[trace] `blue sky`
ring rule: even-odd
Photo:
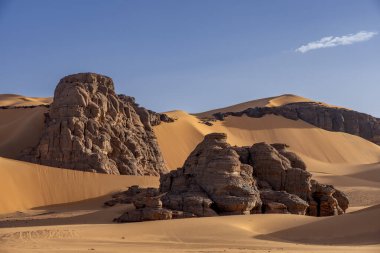
[[[107,75],[114,79],[117,92],[134,96],[141,105],[157,111],[183,109],[194,113],[259,98],[287,93],[291,93],[373,114],[380,117],[380,33],[380,7],[380,1],[322,0],[318,1],[296,0],[259,1],[249,0],[193,0],[189,1],[173,0],[98,1],[92,0],[38,1],[0,0],[0,93],[13,93],[31,96],[51,96],[59,79],[66,75],[81,72],[95,72]],[[311,50],[304,53],[295,50],[303,45],[331,36],[330,40],[341,42],[343,36],[354,36],[361,31],[372,34],[371,38],[351,44]]]

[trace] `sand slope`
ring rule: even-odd
[[[305,225],[305,224],[275,232],[263,236],[259,236],[259,238],[273,240],[290,241],[295,242],[317,244],[380,244],[380,204],[360,211],[341,216],[329,217],[323,219],[319,219],[310,224]]]
[[[208,126],[200,122],[198,118],[183,111],[174,111],[167,114],[178,119],[173,123],[162,123],[154,128],[161,150],[169,168],[174,169],[182,166],[185,159],[206,134],[213,132],[225,132],[228,136],[228,142],[233,145],[242,146],[264,141],[270,143],[274,143],[279,142],[288,144],[290,148],[310,161],[314,160],[326,163],[341,163],[366,164],[380,162],[380,147],[368,141],[356,136],[344,133],[332,132],[317,128],[303,121],[295,121],[284,118],[280,116],[268,115],[261,118],[251,118],[246,116],[238,117],[229,116],[223,121],[213,122],[213,126]]]
[[[0,213],[4,213],[32,208],[40,206],[71,202],[98,197],[127,187],[136,184],[143,186],[158,186],[158,177],[123,176],[109,175],[85,172],[55,168],[13,160],[4,158],[0,158]]]
[[[336,107],[338,106],[328,105],[330,104],[315,101],[308,98],[303,97],[291,94],[285,94],[283,95],[266,98],[254,100],[233,105],[204,112],[193,114],[201,118],[207,118],[212,117],[213,114],[219,112],[237,112],[242,111],[249,108],[262,107],[276,107],[281,106],[292,103],[307,102],[315,102],[325,106],[332,107]]]
[[[44,107],[36,107],[34,108],[1,109],[0,110],[0,156],[11,158],[17,158],[23,150],[29,147],[33,147],[37,145],[42,134],[44,123],[44,113],[46,113],[48,109]]]
[[[52,103],[53,98],[51,97],[44,98],[40,97],[28,97],[20,95],[12,94],[0,94],[0,106],[10,106],[15,107],[28,106],[47,105]]]
[[[37,215],[33,221],[22,218],[17,221],[8,221],[0,220],[0,252],[86,252],[90,251],[103,252],[378,252],[380,248],[379,221],[376,217],[380,216],[380,210],[379,206],[343,216],[320,218],[304,216],[276,214],[241,216],[232,216],[176,220],[123,224],[112,224],[101,218],[119,214],[129,207],[96,208],[96,212],[90,212],[95,201],[75,204],[71,205],[71,213],[59,206],[47,208],[46,214]],[[60,225],[62,220],[71,225]],[[97,199],[99,207],[102,199]],[[24,227],[20,226],[24,220]]]

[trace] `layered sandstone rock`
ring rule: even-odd
[[[138,108],[131,102],[126,101],[123,97],[115,94],[113,82],[111,78],[97,74],[89,73],[82,73],[65,77],[61,79],[54,93],[54,99],[47,116],[44,133],[37,147],[24,153],[23,159],[28,161],[56,167],[112,174],[137,175],[157,175],[167,171],[150,123],[149,113],[143,108]]]
[[[279,115],[289,119],[296,120],[300,119],[313,125],[326,130],[344,132],[359,136],[377,144],[380,144],[380,119],[374,117],[370,115],[343,108],[331,107],[315,102],[301,102],[297,103],[292,103],[277,107],[263,107],[249,108],[243,111],[237,112],[215,113],[214,118],[221,120],[228,116],[240,116],[244,114],[250,117],[258,118],[268,114]]]

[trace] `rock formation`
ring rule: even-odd
[[[257,143],[250,147],[241,147],[235,148],[243,159],[244,159],[254,168],[253,173],[254,177],[258,180],[258,184],[260,191],[260,196],[263,202],[263,212],[265,212],[269,203],[269,211],[274,212],[275,207],[279,207],[278,203],[285,205],[289,213],[298,214],[308,214],[314,216],[325,216],[341,214],[348,208],[348,200],[345,194],[334,188],[333,186],[320,184],[316,181],[311,179],[311,175],[306,169],[306,165],[298,155],[288,150],[286,144],[275,144]],[[285,212],[281,206],[279,212]]]
[[[331,107],[315,102],[301,102],[297,103],[292,103],[277,107],[263,107],[249,108],[243,111],[237,112],[215,113],[214,118],[221,120],[228,116],[240,116],[244,114],[250,117],[258,118],[270,114],[279,115],[289,119],[296,120],[300,119],[313,125],[326,130],[344,132],[359,136],[377,144],[380,145],[380,119],[367,114],[354,111],[343,108]]]
[[[122,101],[131,105],[139,115],[141,120],[144,124],[144,126],[149,127],[156,126],[160,124],[163,122],[169,123],[174,122],[174,119],[163,113],[158,113],[151,110],[148,110],[143,107],[139,106],[136,102],[134,97],[123,95],[125,94],[119,94],[118,96]]]
[[[316,210],[311,210],[312,213],[316,214],[316,216],[328,216],[340,214],[344,213],[348,206],[349,201],[346,195],[342,192],[336,189],[331,185],[327,185],[321,184],[314,180],[311,181],[312,189],[312,199],[316,202],[315,204]]]
[[[167,194],[163,197],[164,206],[168,208],[192,213],[198,216],[213,216],[219,214],[248,214],[261,207],[261,202],[255,180],[252,175],[253,169],[250,165],[240,163],[238,154],[226,141],[226,134],[214,133],[206,136],[203,142],[200,143],[190,155],[185,162],[183,168],[177,170],[161,176],[160,183],[160,192]]]
[[[262,212],[266,214],[268,210],[270,213],[290,213],[294,214],[305,215],[309,206],[308,202],[302,199],[298,196],[294,194],[291,194],[285,191],[275,191],[265,189],[267,190],[260,190],[260,196],[263,202],[263,207]]]
[[[157,175],[167,171],[155,137],[151,127],[151,119],[149,111],[128,100],[125,96],[119,96],[115,94],[113,82],[111,78],[97,74],[89,73],[81,73],[62,78],[55,90],[54,99],[46,119],[44,132],[37,147],[24,152],[23,159],[28,161],[56,167],[112,174],[135,175]]]
[[[306,169],[306,165],[299,156],[288,150],[285,144],[275,144],[257,143],[250,147],[233,147],[226,142],[227,136],[221,133],[208,134],[189,156],[185,162],[183,167],[160,176],[160,189],[155,193],[155,198],[161,200],[162,204],[155,206],[158,217],[164,212],[167,219],[173,218],[215,216],[220,215],[266,213],[289,213],[302,215],[325,216],[342,214],[348,208],[348,199],[344,194],[330,185],[323,185],[311,179],[311,175]],[[125,203],[125,198],[134,203],[140,221],[148,219],[143,214],[152,212],[152,206],[148,205],[146,207],[133,200],[133,191],[144,192],[144,190],[132,189],[124,193],[122,198],[117,196],[104,204]],[[135,221],[136,214],[130,211],[116,221]],[[145,198],[144,202],[151,203],[150,198]],[[171,212],[171,216],[166,214]]]
[[[135,222],[140,221],[159,220],[172,219],[172,211],[162,208],[162,203],[160,197],[158,193],[158,189],[153,188],[141,189],[137,187],[132,187],[127,191],[119,195],[119,199],[118,200],[122,201],[123,197],[127,197],[132,196],[131,201],[135,207],[135,209],[126,212],[122,215],[113,221],[120,222]],[[107,205],[108,201],[104,204]]]

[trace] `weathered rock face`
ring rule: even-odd
[[[311,190],[310,182],[311,174],[305,170],[306,166],[300,158],[292,152],[285,150],[285,146],[280,146],[279,144],[271,145],[264,143],[256,143],[249,150],[250,155],[249,160],[254,168],[254,172],[253,174],[256,178],[269,184],[274,191],[285,191],[291,194],[295,194],[304,200],[307,200]],[[303,168],[292,167],[299,164],[301,164]],[[283,155],[284,154],[293,159],[291,161]],[[278,150],[274,147],[280,148]]]
[[[131,102],[115,94],[113,80],[108,77],[91,73],[83,73],[68,76],[60,80],[54,95],[54,99],[47,116],[45,130],[38,146],[24,155],[23,159],[33,162],[57,167],[112,174],[137,175],[158,175],[166,170],[155,136],[151,128],[149,113],[143,108],[138,108]]]
[[[298,155],[286,149],[286,144],[275,144],[257,143],[250,147],[232,147],[226,142],[227,136],[221,133],[214,133],[206,136],[190,155],[182,168],[170,172],[161,176],[159,193],[156,192],[163,204],[156,204],[157,217],[162,218],[163,209],[172,211],[172,218],[215,216],[219,215],[265,213],[288,213],[302,215],[325,216],[342,214],[348,208],[348,199],[344,194],[330,185],[323,185],[311,179],[311,175],[306,169],[306,165]],[[152,213],[152,205],[138,203],[138,196],[142,190],[132,188],[125,193],[123,198],[116,196],[116,200],[108,201],[105,205],[111,205],[115,202],[122,203],[130,200],[131,193],[136,192],[137,199],[133,200],[137,214],[131,211],[124,215],[120,221],[134,221],[136,216],[140,220],[148,220],[144,213]],[[151,203],[150,198],[145,198],[142,203]]]
[[[374,117],[370,115],[342,108],[329,107],[320,103],[310,102],[300,102],[298,103],[293,103],[277,107],[262,107],[250,108],[240,112],[236,112],[218,113],[214,114],[215,118],[222,120],[229,115],[236,116],[240,116],[244,114],[250,117],[258,118],[270,114],[279,115],[289,119],[296,120],[300,119],[313,125],[326,130],[344,132],[362,137],[370,141],[380,145],[380,119]]]
[[[122,101],[131,105],[140,117],[141,122],[145,125],[144,126],[150,130],[152,126],[156,126],[162,123],[163,122],[169,123],[174,122],[174,119],[165,114],[161,113],[153,112],[155,111],[148,110],[143,107],[139,106],[136,102],[134,97],[128,96],[121,94],[117,95]]]
[[[263,212],[266,213],[270,209],[269,213],[273,213],[273,206],[276,202],[282,204],[286,208],[282,207],[281,209],[283,213],[290,213],[294,214],[305,215],[309,204],[296,195],[288,193],[289,192],[283,191],[263,190],[259,192],[263,203]],[[278,210],[278,204],[276,204],[277,208]]]
[[[160,191],[167,193],[163,199],[164,207],[193,213],[199,216],[211,216],[219,214],[248,214],[261,207],[261,203],[255,181],[252,176],[252,167],[247,164],[242,164],[237,153],[226,141],[226,134],[215,133],[206,136],[203,142],[198,145],[185,162],[183,168],[162,176],[160,182]]]
[[[327,216],[336,215],[344,213],[347,208],[349,203],[348,199],[344,193],[336,189],[331,185],[327,185],[321,184],[314,180],[311,181],[312,187],[312,197],[315,202],[317,216]],[[315,213],[314,209],[312,212]]]
[[[301,170],[306,170],[306,165],[302,159],[295,153],[288,150],[287,149],[289,146],[285,144],[277,143],[273,144],[270,145],[275,148],[279,153],[290,161],[291,165],[291,167],[296,168],[303,169]]]
[[[262,209],[264,213],[268,214],[275,213],[285,214],[289,214],[288,209],[288,207],[284,204],[277,202],[270,201],[266,201],[264,200]]]
[[[313,216],[325,216],[341,214],[348,208],[348,200],[345,194],[335,189],[333,186],[320,184],[316,181],[311,179],[311,174],[306,171],[306,165],[298,155],[286,149],[288,147],[283,144],[274,144],[258,143],[249,148],[245,147],[249,152],[248,158],[245,157],[247,152],[240,149],[239,153],[244,155],[245,159],[250,162],[254,169],[254,176],[259,182],[260,195],[263,202],[263,211],[266,211],[268,204],[272,204],[269,210],[273,212],[273,203],[279,203],[283,204],[287,207],[287,211],[294,214],[307,214]]]

